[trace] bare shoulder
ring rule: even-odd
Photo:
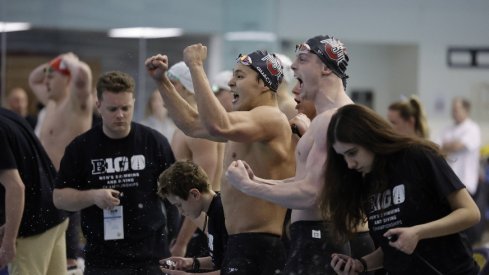
[[[314,118],[308,130],[309,131],[311,131],[311,133],[314,137],[315,143],[319,145],[320,144],[324,146],[325,146],[326,137],[328,128],[332,117],[335,113],[337,109],[336,108],[334,109],[330,109],[319,114]]]
[[[327,128],[328,125],[331,120],[332,116],[336,113],[337,109],[338,108],[333,108],[335,109],[330,109],[319,114],[315,117],[311,123],[311,126],[314,127],[318,127],[323,128],[323,127]]]
[[[287,117],[278,107],[268,106],[260,106],[250,110],[250,111],[253,116],[253,117],[258,118],[263,121],[275,121],[275,124],[277,121],[281,121],[288,125],[288,121]]]
[[[263,114],[264,113],[275,114],[273,113],[281,114],[283,114],[282,113],[278,107],[272,106],[259,106],[250,110],[250,112]]]

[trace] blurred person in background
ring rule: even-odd
[[[233,95],[230,88],[228,84],[232,77],[233,73],[229,70],[219,72],[213,79],[212,82],[212,89],[214,93],[221,103],[227,112],[232,111],[232,107]]]
[[[25,119],[26,119],[30,126],[34,129],[37,123],[37,117],[33,116],[28,113],[29,102],[29,98],[26,91],[22,87],[17,87],[12,89],[7,93],[6,104],[6,108],[16,113]]]
[[[292,63],[291,59],[283,54],[275,53],[275,54],[282,64],[283,68],[283,79],[277,91],[277,97],[280,110],[286,115],[288,120],[291,119],[297,115],[296,104],[292,95],[292,90],[294,85],[297,81],[294,77],[294,73],[291,67]]]
[[[29,75],[29,83],[30,87],[40,102],[44,104],[43,115],[39,127],[39,137],[56,170],[59,170],[61,159],[68,144],[77,136],[91,128],[93,111],[94,97],[92,86],[92,72],[89,66],[71,52],[62,54],[50,61],[37,66]],[[71,215],[66,238],[67,244],[68,269],[75,270],[79,273],[82,271],[77,262],[77,258],[81,257],[80,236],[80,215],[76,212]]]
[[[158,131],[165,136],[170,143],[171,143],[176,127],[171,119],[168,115],[168,112],[164,105],[163,100],[158,90],[154,90],[148,99],[145,112],[145,118],[140,123],[154,129]]]
[[[414,96],[392,103],[388,108],[387,118],[397,132],[403,134],[413,137],[418,137],[428,139],[429,137],[429,129],[427,120],[424,109],[418,97],[413,95]]]
[[[447,159],[451,167],[466,186],[470,194],[473,196],[477,193],[479,174],[479,164],[481,140],[480,126],[469,117],[471,105],[468,100],[460,97],[455,97],[452,102],[452,116],[454,123],[443,130],[441,138],[441,148],[443,152],[447,154]]]
[[[471,103],[466,98],[460,97],[455,97],[452,101],[452,116],[454,123],[443,130],[441,137],[441,150],[446,156],[448,163],[465,186],[480,208],[484,212],[486,201],[484,186],[479,185],[481,134],[480,126],[470,118]],[[466,231],[470,243],[475,244],[480,238],[484,229],[482,222],[478,225],[470,228]]]

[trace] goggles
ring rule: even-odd
[[[297,44],[295,49],[295,53],[298,54],[303,53],[307,53],[312,51],[310,46],[306,43],[300,43],[302,44]]]
[[[48,66],[43,69],[44,74],[51,74],[56,70],[54,69],[50,66]]]
[[[250,56],[248,55],[246,55],[240,54],[236,60],[240,63],[244,65],[249,66],[252,64],[252,60]]]

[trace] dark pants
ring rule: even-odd
[[[338,244],[329,238],[328,228],[328,224],[321,221],[296,221],[290,225],[291,240],[290,243],[291,245],[287,262],[282,274],[287,275],[331,275],[336,274],[330,265],[332,253],[337,253],[349,255],[351,254],[350,246],[349,242]]]
[[[68,227],[66,233],[66,241],[67,259],[76,259],[81,256],[81,252],[80,241],[81,231],[80,212],[73,212],[69,217],[69,222]]]
[[[286,257],[285,250],[281,238],[278,236],[267,233],[238,233],[240,234],[229,235],[227,249],[223,261],[220,275],[270,275],[279,274],[285,263]]]

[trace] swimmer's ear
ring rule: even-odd
[[[333,71],[324,64],[323,64],[321,72],[322,75],[328,75],[333,74]]]
[[[260,86],[259,90],[263,93],[264,93],[270,90],[270,89],[260,77],[258,80],[258,82],[260,85]]]
[[[189,197],[191,197],[195,199],[196,199],[200,198],[200,194],[201,195],[199,190],[195,188],[193,188],[189,190]]]

